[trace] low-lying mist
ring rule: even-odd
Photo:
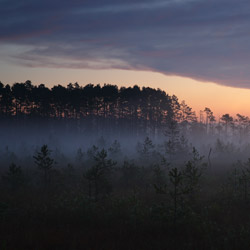
[[[104,149],[111,155],[113,151],[117,152],[115,157],[121,161],[126,158],[135,159],[139,159],[143,150],[147,150],[147,154],[152,154],[159,155],[171,164],[177,163],[186,162],[194,147],[203,155],[211,161],[225,163],[248,159],[250,156],[250,146],[247,135],[240,139],[238,134],[233,134],[206,134],[206,131],[196,133],[194,132],[188,134],[186,130],[184,132],[180,125],[176,124],[175,128],[167,129],[156,135],[150,135],[150,133],[144,135],[139,135],[121,134],[117,133],[111,134],[112,127],[108,133],[96,132],[88,132],[87,129],[80,131],[74,131],[61,127],[59,122],[54,128],[49,124],[31,124],[21,127],[14,122],[5,126],[1,126],[0,136],[1,140],[0,151],[0,162],[4,162],[9,164],[14,162],[18,164],[22,163],[30,165],[30,162],[24,163],[23,161],[32,156],[40,149],[42,145],[48,145],[55,160],[59,163],[68,164],[66,163],[78,164],[77,159],[79,151],[83,154],[82,160],[87,160],[87,153],[92,147],[96,147],[100,150]]]

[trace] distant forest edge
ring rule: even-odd
[[[168,128],[173,131],[173,124],[178,124],[184,134],[190,132],[210,134],[217,135],[234,135],[237,129],[241,139],[248,131],[250,127],[250,121],[248,117],[238,114],[236,120],[228,114],[224,114],[217,122],[211,110],[207,108],[200,112],[199,119],[194,111],[183,100],[181,103],[175,95],[171,96],[164,91],[147,87],[140,88],[136,85],[132,87],[120,87],[109,84],[104,84],[104,86],[90,84],[80,87],[78,83],[69,83],[66,87],[59,85],[49,88],[42,84],[35,86],[29,80],[23,83],[15,83],[11,86],[0,83],[0,119],[3,121],[19,121],[20,125],[28,123],[30,121],[40,120],[64,121],[72,129],[78,131],[99,131],[117,133],[128,132],[132,135],[149,135],[154,136],[161,135]]]

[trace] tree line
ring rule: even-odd
[[[171,96],[159,89],[154,89],[146,87],[141,88],[137,86],[127,88],[109,84],[104,84],[104,86],[89,84],[83,87],[76,83],[75,84],[69,83],[66,87],[59,85],[49,88],[42,84],[35,86],[29,81],[22,83],[15,83],[11,86],[0,83],[0,119],[8,118],[20,120],[29,118],[36,119],[40,118],[44,119],[69,120],[79,121],[78,126],[82,125],[97,130],[109,127],[129,130],[131,134],[146,133],[155,133],[163,128],[168,122],[177,118],[179,110],[181,106],[176,96]],[[194,112],[186,105],[182,115],[189,119],[196,120]]]
[[[155,89],[147,87],[140,87],[136,85],[132,87],[118,87],[117,85],[105,84],[103,86],[90,84],[81,87],[78,83],[70,83],[65,87],[61,85],[57,85],[49,88],[42,84],[35,86],[28,79],[25,83],[15,83],[11,86],[0,83],[0,120],[31,121],[42,119],[43,120],[64,121],[64,124],[73,124],[73,129],[80,131],[88,130],[106,132],[109,130],[113,133],[122,133],[127,130],[132,135],[161,135],[173,122],[178,124],[184,134],[191,132],[207,134],[218,136],[232,134],[243,138],[249,133],[250,121],[248,117],[238,114],[235,119],[228,114],[224,114],[216,121],[215,116],[209,107],[201,111],[198,118],[195,112],[183,101],[180,102],[175,95],[171,96],[161,89]]]

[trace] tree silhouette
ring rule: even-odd
[[[221,120],[223,123],[225,127],[225,133],[227,137],[228,134],[228,127],[231,123],[232,125],[233,119],[229,114],[224,114],[221,118]]]
[[[236,120],[239,136],[239,142],[241,143],[244,137],[245,138],[246,138],[248,134],[249,126],[249,118],[246,116],[242,116],[244,115],[237,114],[237,118]]]
[[[92,195],[92,186],[93,184],[94,192],[94,197],[95,201],[97,201],[99,196],[100,188],[101,184],[107,182],[106,175],[110,173],[111,169],[117,163],[108,158],[107,160],[107,151],[103,149],[100,151],[98,151],[94,157],[95,163],[84,173],[84,177],[88,180],[89,184],[89,196],[91,199]]]
[[[43,173],[43,180],[46,185],[50,183],[50,174],[55,162],[50,156],[51,155],[51,151],[49,150],[47,145],[43,145],[40,150],[40,151],[36,153],[33,157],[35,160],[35,164],[37,165],[38,169],[42,171]]]
[[[206,114],[206,131],[207,135],[209,133],[209,129],[210,127],[210,130],[212,130],[212,126],[208,127],[210,126],[208,125],[212,125],[213,122],[215,122],[215,116],[214,116],[212,111],[211,110],[211,109],[206,107],[204,110],[204,111]]]

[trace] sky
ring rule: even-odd
[[[110,83],[122,86],[130,86],[135,84],[163,89],[170,94],[176,94],[180,100],[185,100],[197,113],[206,107],[211,108],[217,116],[227,113],[234,115],[238,113],[250,116],[250,61],[250,2],[245,0],[128,0],[38,0],[0,0],[0,81],[6,84],[30,80],[35,84],[45,83],[46,85],[61,84],[65,85],[70,82],[76,82],[80,84],[97,83]]]

